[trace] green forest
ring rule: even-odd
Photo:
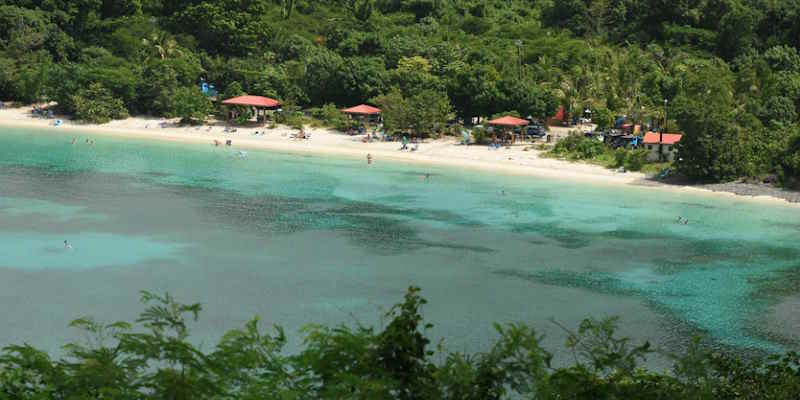
[[[223,98],[244,93],[274,97],[296,107],[349,106],[368,101],[408,111],[418,130],[435,130],[453,116],[465,121],[511,111],[545,120],[561,105],[572,115],[589,108],[598,116],[627,115],[637,122],[667,120],[667,130],[684,132],[675,169],[694,181],[726,181],[744,177],[773,177],[787,186],[800,185],[800,53],[800,0],[378,0],[0,0],[0,98],[30,103],[45,100],[57,102],[62,112],[97,122],[133,114],[161,116],[204,116],[211,106],[200,99],[200,80],[215,84]],[[415,107],[437,111],[423,116]]]
[[[29,345],[9,346],[0,355],[0,400],[85,400],[89,399],[160,400],[246,399],[481,400],[520,399],[543,400],[690,400],[796,399],[800,384],[800,355],[793,353],[761,359],[743,360],[707,350],[696,340],[680,355],[663,353],[675,362],[671,371],[651,372],[642,363],[659,351],[646,342],[639,344],[615,334],[617,319],[586,319],[573,331],[565,327],[568,362],[562,366],[554,365],[552,353],[542,347],[543,336],[530,326],[517,324],[495,325],[496,338],[484,352],[466,353],[449,350],[444,342],[433,343],[423,313],[426,302],[417,287],[410,287],[403,300],[384,314],[385,326],[379,330],[358,324],[330,327],[311,325],[304,328],[302,349],[292,354],[286,354],[287,334],[278,326],[265,333],[257,318],[225,334],[211,351],[203,351],[191,342],[190,328],[202,310],[201,304],[183,304],[171,296],[142,292],[141,300],[146,307],[134,324],[124,322],[102,323],[86,317],[75,320],[70,326],[85,333],[86,340],[64,345],[65,357],[56,359]]]

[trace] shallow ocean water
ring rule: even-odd
[[[139,290],[168,291],[183,301],[204,303],[204,312],[193,328],[195,340],[209,348],[223,332],[259,314],[266,327],[277,322],[291,332],[308,323],[380,323],[381,312],[401,299],[408,285],[419,285],[428,301],[424,314],[435,326],[430,334],[445,339],[449,349],[484,350],[493,336],[491,322],[526,322],[546,334],[549,347],[561,347],[565,335],[549,319],[574,328],[583,317],[621,316],[621,333],[671,349],[680,348],[693,335],[704,334],[707,345],[745,351],[779,351],[797,348],[795,323],[775,318],[771,311],[793,296],[800,274],[800,208],[708,195],[558,181],[536,177],[502,176],[468,170],[395,164],[378,160],[369,167],[363,160],[249,150],[245,159],[232,148],[92,136],[97,144],[71,144],[74,133],[0,128],[0,317],[0,346],[25,342],[54,351],[77,334],[66,327],[70,320],[87,314],[105,321],[136,318]],[[677,216],[689,217],[690,225],[676,224]],[[65,251],[63,241],[68,239],[74,249]]]

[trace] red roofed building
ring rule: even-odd
[[[361,123],[371,123],[378,124],[380,121],[381,113],[381,109],[365,104],[361,104],[356,106],[348,108],[342,110],[342,112],[348,115],[352,119],[358,121]]]
[[[492,125],[509,126],[521,126],[528,125],[530,121],[512,116],[505,116],[503,117],[488,121],[488,124]]]
[[[666,133],[646,132],[644,138],[643,143],[644,147],[649,153],[648,160],[653,161],[665,160],[670,162],[673,161],[677,152],[674,145],[681,140],[682,134]]]
[[[380,114],[381,110],[378,108],[370,106],[365,104],[360,105],[348,108],[342,110],[342,112],[349,114],[371,115],[376,114]]]
[[[232,105],[247,106],[259,108],[274,108],[280,106],[281,103],[277,100],[271,98],[259,96],[244,95],[227,99],[222,102],[223,105]]]
[[[254,109],[256,121],[262,121],[266,122],[267,118],[267,110],[280,107],[281,103],[280,101],[267,97],[247,95],[245,95],[227,99],[221,102],[223,105],[230,106],[246,107]],[[237,110],[229,110],[228,115],[230,119],[236,118]]]

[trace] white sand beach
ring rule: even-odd
[[[364,136],[351,136],[327,129],[306,127],[305,132],[310,135],[310,139],[296,139],[292,137],[298,130],[280,125],[272,129],[264,127],[237,127],[236,132],[225,132],[225,123],[212,121],[202,126],[180,126],[177,119],[133,117],[100,125],[79,123],[63,118],[60,126],[54,127],[54,119],[43,119],[32,116],[31,106],[0,109],[0,126],[11,126],[96,133],[102,135],[209,144],[231,140],[233,147],[363,158],[370,154],[375,164],[385,160],[489,171],[510,174],[536,176],[598,184],[617,185],[636,185],[656,190],[687,191],[711,195],[734,196],[762,202],[792,204],[783,199],[769,196],[742,196],[724,192],[716,192],[698,187],[667,185],[647,180],[644,174],[636,172],[619,172],[595,165],[571,162],[544,157],[529,143],[519,144],[498,150],[488,150],[488,146],[478,145],[463,146],[455,139],[425,140],[416,151],[401,151],[399,142],[363,142]],[[551,133],[557,136],[566,136],[567,128],[551,128]]]

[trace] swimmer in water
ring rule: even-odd
[[[89,143],[89,139],[87,138],[86,137],[85,143],[88,144]]]
[[[682,215],[681,217],[680,215],[677,220],[678,223],[681,223],[683,219]]]
[[[66,250],[72,250],[73,247],[72,246],[67,240],[64,240],[64,246]]]
[[[76,138],[73,138],[72,141],[73,146],[76,142]]]
[[[688,218],[684,220],[684,225],[688,225],[689,221]]]

